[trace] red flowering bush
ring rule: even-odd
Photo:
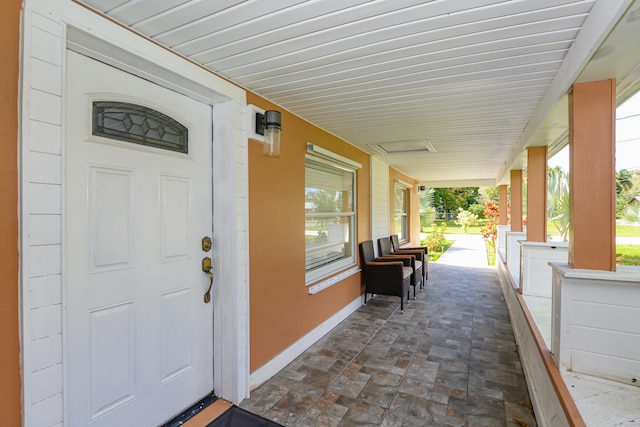
[[[483,238],[493,249],[495,251],[496,246],[497,234],[497,228],[499,213],[499,207],[492,201],[489,200],[485,202],[485,206],[484,215],[488,220],[485,226],[481,228],[480,232]]]

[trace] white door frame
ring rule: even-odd
[[[64,426],[65,386],[63,310],[64,294],[64,242],[62,234],[64,219],[64,123],[68,118],[64,117],[64,80],[67,49],[75,50],[213,106],[213,234],[214,238],[213,259],[217,278],[212,296],[214,307],[214,389],[218,395],[237,403],[249,395],[248,200],[247,140],[244,132],[246,92],[183,58],[70,0],[26,0],[23,11],[20,125],[20,251],[21,365],[24,426]]]

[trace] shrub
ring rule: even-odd
[[[427,235],[425,243],[430,252],[440,251],[442,246],[445,241],[446,223],[442,222],[440,227],[435,223],[432,224],[431,227],[432,228],[431,233]]]
[[[470,226],[475,226],[478,222],[478,215],[474,214],[469,211],[464,210],[460,207],[458,210],[457,220],[455,222],[456,224],[461,226],[463,233],[466,234]]]
[[[492,201],[489,200],[485,202],[486,208],[484,214],[488,219],[487,224],[481,228],[480,232],[482,236],[485,241],[493,250],[495,254],[497,235],[497,226],[499,214],[499,209],[497,205]]]

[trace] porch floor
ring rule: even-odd
[[[400,313],[399,297],[376,296],[271,379],[252,392],[251,397],[240,404],[242,408],[287,426],[379,425],[384,426],[536,426],[535,420],[510,321],[495,271],[491,268],[477,266],[466,251],[461,250],[462,264],[430,263],[428,285]]]

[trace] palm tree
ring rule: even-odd
[[[548,173],[548,218],[555,226],[562,240],[566,242],[569,225],[569,194],[568,177],[561,167],[557,167],[549,168]]]
[[[426,188],[420,198],[420,224],[422,230],[426,230],[430,225],[434,223],[436,219],[436,214],[434,206],[433,208],[434,200],[434,196],[435,192],[433,188]]]

